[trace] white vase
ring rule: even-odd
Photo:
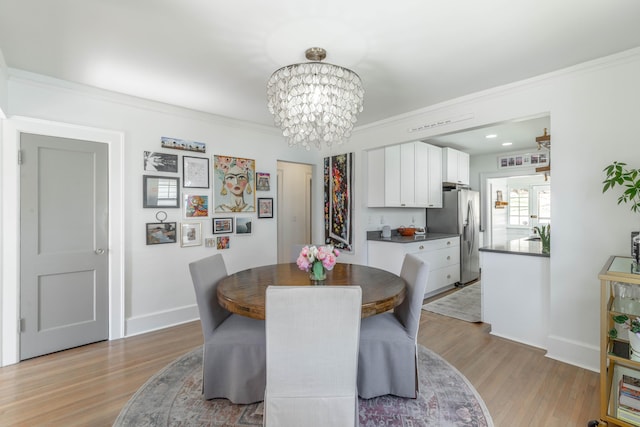
[[[630,350],[630,358],[631,360],[640,361],[640,338],[637,334],[630,331],[628,331],[629,336]]]

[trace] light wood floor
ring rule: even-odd
[[[138,388],[151,376],[171,361],[202,343],[202,337],[199,322],[194,322],[183,325],[126,339],[98,343],[29,360],[0,369],[0,426],[111,426],[123,406]],[[589,420],[598,418],[598,398],[599,376],[595,373],[546,358],[544,351],[491,336],[487,324],[473,324],[423,311],[418,342],[441,355],[466,376],[483,398],[493,418],[496,427],[535,426],[553,427],[586,426]]]

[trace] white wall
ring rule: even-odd
[[[190,281],[185,266],[190,261],[212,253],[211,248],[145,247],[142,230],[145,222],[154,222],[154,211],[141,209],[142,150],[158,149],[159,137],[165,135],[207,142],[208,152],[255,158],[258,170],[276,174],[276,159],[316,164],[313,199],[316,206],[322,206],[322,155],[355,152],[355,253],[344,255],[344,262],[366,263],[366,229],[376,229],[381,216],[393,226],[409,223],[414,216],[423,220],[424,209],[367,209],[364,188],[366,163],[365,149],[424,138],[516,118],[550,114],[553,133],[553,164],[552,216],[554,223],[551,264],[551,281],[548,356],[594,370],[598,370],[599,332],[599,282],[596,275],[610,254],[628,254],[629,231],[640,229],[640,218],[625,207],[616,205],[617,194],[601,194],[602,169],[609,161],[620,160],[640,168],[637,146],[640,132],[640,79],[640,48],[570,69],[463,97],[357,129],[348,144],[318,153],[290,149],[276,131],[150,103],[140,103],[100,92],[88,92],[10,78],[9,112],[15,114],[125,132],[125,162],[126,276],[127,332],[135,333],[171,324],[173,313],[195,313]],[[259,227],[251,238],[234,238],[231,249],[224,252],[230,271],[275,260],[275,226],[258,223]],[[461,116],[471,118],[412,134],[408,129]],[[322,218],[315,218],[313,239],[323,235]],[[472,187],[479,188],[480,177],[472,159]],[[171,212],[169,219],[180,220],[178,212]]]
[[[548,356],[594,370],[599,370],[599,270],[611,254],[628,254],[629,233],[640,228],[640,218],[626,207],[616,205],[617,194],[601,194],[602,170],[607,163],[616,160],[626,161],[633,167],[640,167],[638,148],[640,129],[640,79],[640,49],[636,49],[558,72],[453,100],[359,129],[349,142],[348,149],[356,153],[356,159],[362,159],[364,149],[419,139],[516,118],[531,117],[545,113],[551,116],[553,157],[552,162],[553,188],[551,205],[554,224],[550,273],[551,281]],[[355,220],[359,230],[368,227],[368,217],[379,212],[366,208],[362,184],[357,184],[355,194],[357,210]],[[470,114],[470,119],[412,134],[408,130],[418,126]],[[475,165],[471,160],[471,187],[480,188],[480,172],[487,169]],[[356,174],[360,182],[366,179],[362,162],[358,160]],[[365,232],[357,236],[357,247],[366,247]],[[366,262],[366,254],[360,252],[355,261]]]
[[[7,110],[8,102],[8,87],[7,83],[8,75],[8,69],[5,62],[4,57],[0,49],[0,119],[5,118]]]
[[[124,276],[124,334],[131,335],[195,319],[198,314],[187,263],[216,252],[218,249],[203,246],[181,248],[179,244],[146,246],[145,223],[157,222],[155,215],[160,209],[142,209],[143,151],[163,151],[181,155],[190,153],[161,149],[160,136],[167,136],[198,141],[207,143],[206,157],[211,161],[214,153],[256,159],[256,171],[270,173],[274,181],[269,192],[256,192],[257,197],[276,197],[275,180],[278,160],[315,164],[321,161],[319,152],[292,149],[275,129],[250,124],[87,88],[10,69],[9,124],[12,117],[21,116],[69,124],[70,128],[84,126],[121,132],[124,136],[122,159],[124,185],[120,200],[110,201],[121,205],[124,218],[123,266]],[[275,219],[258,219],[253,212],[253,232],[251,236],[232,236],[230,249],[222,251],[229,272],[276,262],[277,228]],[[2,290],[17,289],[18,254],[3,252],[3,276],[13,278],[2,282]],[[3,206],[17,206],[17,167],[3,173],[3,179],[15,186],[11,191],[2,191]],[[184,222],[182,209],[162,209],[168,213],[167,221]],[[202,220],[203,238],[212,236],[211,219]],[[4,329],[2,342],[15,342],[15,331]],[[3,229],[17,229],[17,215],[13,215],[10,222],[3,220]],[[197,192],[211,195],[210,208],[215,199],[212,189]],[[7,241],[6,235],[2,244],[17,248],[17,241]],[[12,141],[13,147],[2,147],[8,150],[17,148],[17,141]],[[181,164],[178,176],[182,177]],[[6,353],[3,362],[8,363]]]

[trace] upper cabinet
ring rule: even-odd
[[[368,207],[442,207],[442,155],[441,148],[417,141],[372,150],[368,151]]]
[[[442,149],[443,169],[443,181],[449,183],[453,183],[465,185],[469,185],[469,179],[470,175],[469,170],[469,154],[447,147]]]

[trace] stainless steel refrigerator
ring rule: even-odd
[[[460,276],[460,283],[465,284],[479,278],[479,228],[480,224],[479,213],[479,192],[467,189],[457,189],[443,192],[443,208],[427,208],[426,220],[428,233],[452,233],[461,235],[460,258],[461,271]]]

